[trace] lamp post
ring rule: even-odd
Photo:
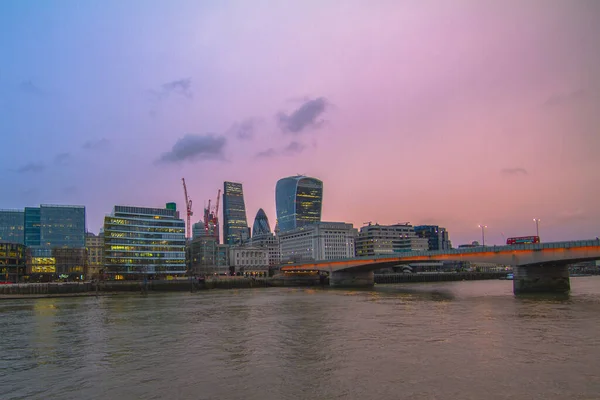
[[[482,246],[485,246],[485,235],[484,231],[486,227],[487,229],[487,225],[477,225],[481,228],[482,236]]]
[[[533,221],[535,222],[536,226],[536,237],[537,235],[539,239],[539,225],[540,219],[538,218],[534,218]]]

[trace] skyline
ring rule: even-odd
[[[117,204],[159,207],[174,200],[182,216],[185,211],[181,178],[185,176],[197,223],[203,206],[227,180],[243,184],[247,216],[254,216],[261,207],[275,226],[275,184],[281,177],[303,174],[324,181],[323,221],[351,222],[359,229],[363,222],[433,224],[447,228],[455,245],[482,239],[479,225],[486,225],[486,243],[503,243],[502,237],[533,235],[536,228],[533,218],[539,218],[542,241],[599,237],[600,212],[594,202],[600,193],[596,149],[600,148],[600,51],[593,40],[600,35],[595,19],[600,15],[600,3],[593,1],[460,1],[450,5],[439,2],[382,2],[348,2],[341,7],[330,3],[211,2],[177,1],[173,5],[139,1],[73,2],[8,1],[0,3],[2,70],[0,77],[0,136],[6,151],[0,162],[2,194],[0,208],[12,209],[53,203],[86,205],[89,230],[97,233],[105,215]]]

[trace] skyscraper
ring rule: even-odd
[[[224,182],[223,203],[223,242],[230,245],[240,243],[250,238],[249,229],[247,222],[242,183],[228,182]]]
[[[276,187],[276,205],[278,226],[281,232],[283,232],[321,221],[322,202],[323,192],[323,182],[317,179],[299,175],[298,176],[283,178],[278,181]]]
[[[254,237],[269,233],[271,233],[269,222],[265,212],[262,208],[258,210],[255,218],[252,230],[252,237]]]

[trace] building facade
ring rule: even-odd
[[[15,283],[21,282],[26,274],[26,263],[25,246],[21,243],[15,243],[4,241],[0,241],[0,282]]]
[[[16,210],[0,210],[0,241],[3,241],[13,243],[24,244],[24,211]]]
[[[294,176],[280,179],[276,185],[276,203],[277,221],[280,232],[284,232],[292,230],[321,221],[323,190],[323,182],[317,179],[304,176]]]
[[[415,233],[418,237],[428,239],[428,250],[447,250],[452,248],[449,238],[447,230],[445,228],[434,225],[422,225],[414,227]]]
[[[259,235],[253,235],[251,239],[248,243],[250,246],[257,247],[266,248],[268,252],[269,265],[271,268],[279,266],[281,261],[279,240],[277,235],[276,237],[273,233],[267,233]]]
[[[104,224],[104,273],[110,279],[139,279],[145,275],[159,279],[169,276],[182,276],[186,275],[185,238],[185,222],[177,217],[177,211],[170,209],[123,206],[116,205],[111,215],[105,217]]]
[[[90,279],[97,279],[103,269],[104,265],[104,235],[102,231],[99,235],[96,235],[88,232],[86,235],[86,246],[88,253],[88,272],[86,276]]]
[[[267,276],[269,271],[268,249],[263,247],[245,246],[237,246],[229,248],[230,254],[230,264],[233,273],[244,275],[261,276]]]
[[[252,237],[271,233],[269,222],[266,214],[262,208],[258,210],[258,211],[255,217],[252,230]]]
[[[428,249],[428,243],[427,239],[417,237],[414,229],[411,225],[405,224],[388,225],[370,224],[361,228],[356,241],[356,256],[372,256],[387,255],[410,251],[424,251]]]
[[[279,238],[281,263],[285,263],[309,261],[318,261],[351,258],[355,257],[355,240],[357,235],[357,231],[352,224],[337,222],[318,222],[288,231],[280,233]]]
[[[247,222],[244,198],[243,193],[243,188],[241,183],[229,182],[224,182],[223,201],[223,243],[231,245],[240,244],[246,239],[250,237],[249,227]]]

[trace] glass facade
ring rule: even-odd
[[[242,243],[244,240],[249,239],[249,228],[247,222],[242,183],[224,182],[223,203],[223,239],[224,243],[229,245]]]
[[[13,243],[24,244],[24,211],[10,210],[0,210],[0,241],[3,241]]]
[[[418,237],[428,239],[428,250],[447,250],[452,248],[451,243],[449,239],[448,233],[445,228],[434,225],[423,225],[419,226],[415,226],[414,229]]]
[[[40,208],[25,208],[24,213],[25,222],[24,231],[24,241],[26,246],[40,246],[41,242],[40,215]]]
[[[42,247],[55,248],[85,248],[86,244],[85,219],[85,206],[72,206],[40,205],[40,244]]]
[[[262,208],[258,210],[255,218],[252,230],[252,237],[254,237],[266,234],[271,233],[269,222],[265,212]]]
[[[276,188],[276,199],[277,221],[280,232],[284,232],[321,221],[322,202],[323,192],[323,182],[317,179],[304,176],[297,176],[280,179],[277,183]]]
[[[115,279],[134,279],[144,275],[156,275],[160,277],[166,275],[182,275],[186,274],[185,233],[185,222],[177,217],[177,212],[171,209],[167,209],[121,206],[115,206],[113,213],[104,219],[104,254],[105,266],[104,273]]]

